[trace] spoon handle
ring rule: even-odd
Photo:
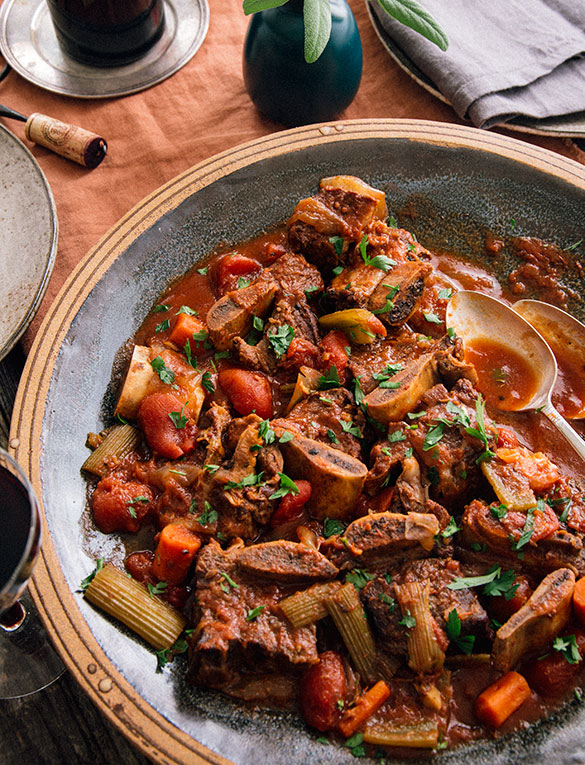
[[[547,402],[541,410],[549,419],[571,445],[584,461],[585,459],[585,442],[555,408],[550,402]]]

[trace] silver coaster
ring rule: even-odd
[[[80,98],[102,98],[125,95],[143,90],[169,77],[189,61],[201,45],[207,33],[209,22],[209,8],[207,0],[164,0],[166,27],[160,40],[138,61],[120,67],[93,67],[76,62],[64,53],[58,43],[48,8],[44,0],[4,0],[0,10],[0,50],[7,63],[25,79],[46,90]]]

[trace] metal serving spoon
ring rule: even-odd
[[[514,310],[499,300],[484,294],[472,291],[455,292],[449,303],[446,312],[446,327],[452,327],[467,345],[473,345],[473,341],[492,341],[510,349],[521,357],[534,371],[537,381],[536,389],[528,401],[524,402],[516,411],[538,409],[545,415],[585,461],[585,442],[554,407],[551,401],[551,396],[557,375],[557,365],[554,355],[545,340],[531,324]]]

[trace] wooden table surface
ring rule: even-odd
[[[212,4],[208,37],[192,61],[169,79],[155,87],[125,98],[85,101],[44,92],[12,71],[0,85],[0,100],[25,113],[39,111],[73,123],[90,127],[108,138],[110,151],[103,165],[90,173],[44,150],[29,145],[47,177],[56,199],[60,230],[57,262],[43,306],[23,340],[0,364],[0,443],[7,444],[10,415],[25,356],[45,312],[72,268],[109,227],[143,197],[190,166],[217,152],[281,128],[260,118],[245,92],[241,71],[241,54],[247,22],[243,15],[240,0],[223,0]],[[148,763],[96,709],[67,672],[46,690],[17,701],[0,701],[0,765],[92,763]],[[364,75],[358,95],[343,117],[400,117],[461,122],[452,111],[413,82],[388,56],[370,25],[363,0],[350,0],[361,34],[364,51]],[[585,163],[583,148],[568,139],[522,136],[523,138]],[[6,122],[6,126],[22,139],[22,125]]]

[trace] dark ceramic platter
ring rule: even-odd
[[[484,255],[484,234],[510,235],[510,219],[515,219],[514,235],[533,235],[565,247],[584,236],[585,169],[570,160],[512,139],[458,126],[424,122],[380,120],[301,128],[270,136],[212,158],[169,183],[131,211],[86,257],[53,305],[29,357],[16,405],[11,436],[18,441],[17,456],[29,473],[42,500],[46,522],[43,554],[36,573],[33,596],[69,669],[105,714],[148,756],[159,762],[269,762],[273,765],[355,762],[347,748],[323,745],[297,720],[283,713],[253,711],[219,694],[187,687],[181,677],[182,663],[157,674],[154,654],[139,641],[92,609],[75,591],[98,555],[120,556],[122,542],[88,531],[84,514],[86,485],[79,469],[86,456],[85,436],[106,424],[113,398],[110,382],[115,356],[139,325],[162,289],[222,241],[239,242],[287,218],[299,198],[314,193],[322,176],[343,173],[358,175],[386,192],[390,209],[425,244],[481,259]],[[439,755],[449,763],[572,762],[585,759],[584,710],[574,701],[555,719],[549,719],[515,735]],[[418,215],[401,219],[401,209]],[[511,265],[503,258],[502,271]]]

